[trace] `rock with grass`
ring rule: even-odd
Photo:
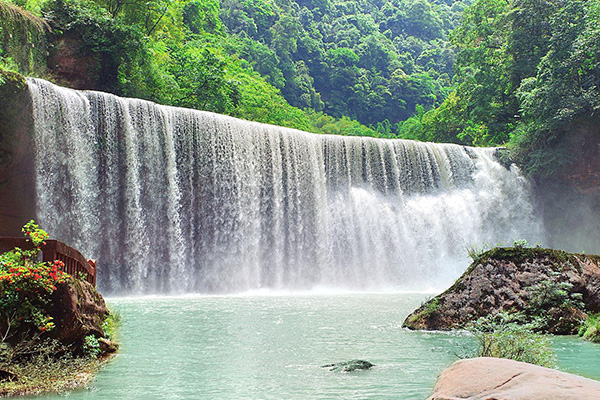
[[[582,321],[586,316],[585,312],[595,313],[600,311],[600,256],[567,253],[562,251],[549,249],[520,247],[496,248],[478,255],[468,269],[448,290],[425,303],[405,319],[403,326],[412,329],[435,330],[446,330],[467,328],[479,318],[504,312],[509,313],[522,323],[533,323],[538,331],[556,334],[576,334]]]

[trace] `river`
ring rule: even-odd
[[[426,294],[402,293],[277,294],[255,293],[250,295],[228,296],[139,297],[109,299],[110,305],[124,317],[119,339],[121,346],[119,354],[102,369],[93,383],[87,388],[68,393],[66,397],[74,399],[303,399],[425,399],[431,391],[440,372],[457,359],[473,351],[475,340],[466,333],[414,332],[400,327],[405,316],[427,298]],[[600,346],[569,337],[553,339],[561,369],[593,378],[600,378]],[[371,370],[348,373],[334,373],[320,366],[356,358],[365,359],[376,365]],[[42,399],[64,399],[63,395],[51,395]]]

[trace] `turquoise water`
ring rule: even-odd
[[[473,339],[465,334],[412,332],[401,328],[402,319],[427,297],[422,294],[341,294],[336,295],[229,296],[156,298],[151,297],[110,299],[111,306],[122,314],[124,322],[120,332],[121,352],[98,375],[89,388],[65,394],[72,399],[426,399],[439,373],[473,346]],[[555,340],[562,369],[600,379],[600,347],[571,338],[559,338]],[[334,373],[320,367],[321,365],[360,357],[377,365],[372,370],[349,373]],[[59,399],[66,395],[52,395],[43,399]]]

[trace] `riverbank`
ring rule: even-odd
[[[36,395],[55,392],[60,393],[80,387],[85,386],[91,382],[97,372],[104,362],[96,359],[71,357],[54,359],[51,355],[49,358],[36,359],[35,361],[10,365],[11,374],[20,377],[15,381],[8,379],[0,383],[0,397],[10,397]]]
[[[118,345],[115,339],[117,329],[120,325],[120,314],[112,311],[103,324],[105,338],[98,340],[87,338],[80,350],[63,344],[58,340],[50,338],[41,339],[38,337],[12,345],[0,345],[0,397],[8,397],[36,395],[47,393],[60,393],[88,385],[94,378],[97,372],[116,355]]]
[[[118,313],[109,313],[102,295],[95,289],[95,268],[84,268],[88,261],[80,253],[61,242],[52,247],[47,234],[31,220],[21,229],[26,239],[2,238],[1,250],[11,249],[0,254],[0,367],[0,396],[27,395],[66,390],[88,383],[107,356],[116,352],[118,346],[114,341],[114,336],[120,320]]]
[[[477,343],[472,335],[462,332],[427,332],[402,329],[399,323],[427,297],[427,293],[325,293],[277,294],[265,292],[261,294],[218,296],[187,295],[183,296],[136,296],[107,299],[113,308],[121,313],[125,322],[119,330],[120,354],[99,372],[88,390],[76,390],[68,394],[70,400],[83,400],[173,398],[206,400],[219,399],[276,399],[299,400],[322,398],[337,400],[354,400],[376,398],[382,400],[424,400],[430,395],[439,374],[458,359],[455,355],[473,351]],[[557,355],[557,365],[562,370],[596,379],[600,378],[600,346],[568,336],[552,337],[552,346]],[[376,366],[366,371],[334,373],[320,366],[354,358],[366,359]],[[37,400],[65,400],[62,395],[44,395]]]

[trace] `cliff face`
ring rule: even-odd
[[[32,140],[31,102],[26,87],[25,79],[18,74],[0,71],[0,82],[5,82],[0,85],[0,146],[0,236],[21,236],[21,227],[28,221],[36,215],[35,168],[35,159]]]
[[[48,67],[56,83],[68,87],[75,89],[88,90],[100,90],[98,71],[100,70],[100,65],[92,53],[86,49],[81,38],[77,33],[70,32],[60,35],[55,35],[52,40],[52,47],[50,50],[48,58]]]
[[[561,146],[570,157],[570,162],[556,176],[537,182],[536,187],[536,197],[546,230],[549,246],[575,252],[585,251],[591,253],[600,254],[600,117],[592,117],[575,122],[565,134]]]
[[[3,55],[9,57],[18,67],[21,72],[28,75],[43,75],[46,71],[46,59],[48,48],[48,44],[46,38],[46,34],[51,30],[46,21],[16,6],[0,0],[0,48],[2,49]]]
[[[55,319],[56,327],[51,333],[53,337],[68,345],[74,344],[80,348],[83,344],[85,337],[91,335],[100,338],[105,336],[102,326],[103,322],[108,316],[108,311],[103,298],[92,285],[87,282],[76,279],[73,279],[65,283],[62,283],[57,286],[57,290],[53,293],[52,302],[54,309],[52,313]]]
[[[581,195],[600,195],[600,118],[590,118],[590,119],[579,121],[572,126],[563,144],[571,153],[573,157],[572,161],[564,171],[560,175],[560,179],[564,182],[577,190]]]
[[[427,302],[405,319],[404,326],[412,329],[445,330],[464,328],[481,317],[500,312],[516,313],[520,312],[531,317],[542,314],[548,317],[547,331],[559,334],[575,334],[580,321],[584,316],[580,307],[571,306],[561,307],[556,303],[566,300],[576,305],[581,300],[588,312],[600,312],[600,256],[588,256],[547,249],[519,248],[495,248],[481,255],[454,284],[451,288]],[[557,293],[562,289],[567,293]]]

